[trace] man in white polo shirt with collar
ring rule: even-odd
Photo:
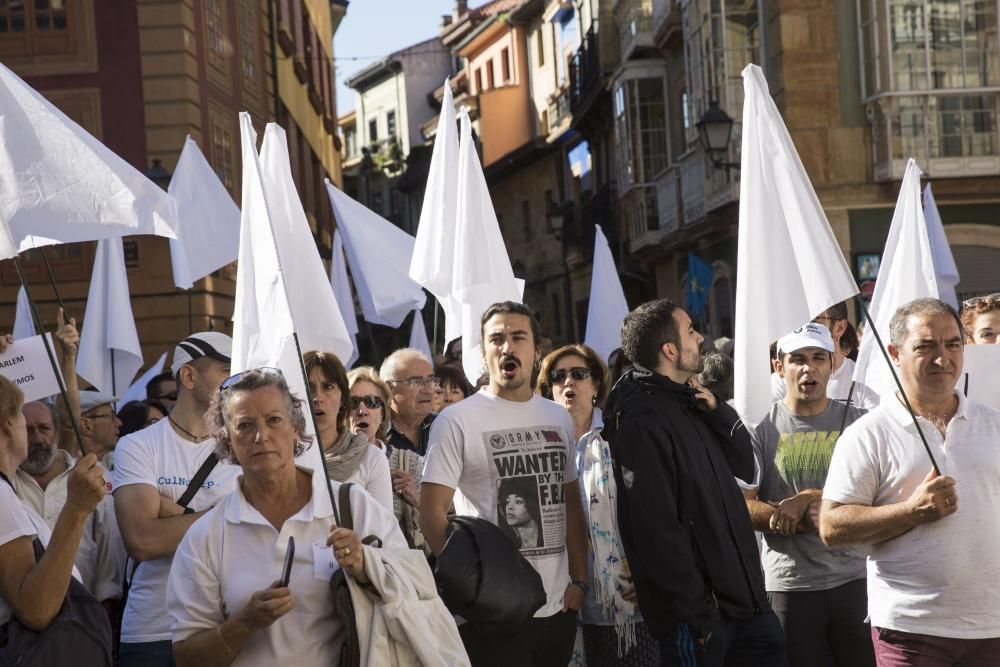
[[[134,574],[123,614],[119,660],[121,667],[170,667],[173,663],[170,622],[166,609],[166,584],[174,553],[189,527],[234,488],[240,471],[238,466],[220,462],[213,467],[184,508],[178,504],[216,445],[204,417],[211,400],[230,373],[231,339],[223,333],[209,331],[191,335],[175,347],[171,369],[178,383],[177,403],[168,418],[120,439],[115,454],[114,491],[115,507],[120,531],[129,552],[139,564],[135,569],[128,567],[128,575]]]
[[[869,544],[868,575],[869,614],[877,663],[881,667],[915,665],[975,667],[1000,664],[1000,525],[996,513],[1000,503],[1000,412],[969,401],[954,388],[963,366],[963,335],[957,312],[938,299],[918,299],[899,308],[890,322],[890,355],[941,474],[935,473],[908,411],[898,396],[884,398],[879,407],[861,418],[844,432],[834,452],[823,494],[819,533],[827,545]]]

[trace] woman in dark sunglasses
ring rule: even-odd
[[[617,500],[609,446],[601,434],[603,426],[601,410],[609,388],[608,370],[595,351],[585,345],[567,345],[543,358],[539,373],[538,392],[560,404],[570,412],[576,428],[576,462],[580,490],[589,530],[589,587],[580,614],[587,663],[597,665],[659,665],[658,644],[647,631],[636,606],[636,594],[625,558],[613,509]]]

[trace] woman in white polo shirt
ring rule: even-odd
[[[236,462],[244,469],[236,490],[190,527],[176,553],[168,580],[167,607],[171,619],[175,658],[180,665],[274,665],[283,662],[306,665],[337,665],[344,633],[335,616],[329,583],[333,572],[342,567],[361,584],[367,581],[363,562],[371,547],[363,547],[359,536],[376,535],[382,539],[384,548],[407,548],[392,515],[359,486],[352,487],[351,502],[356,532],[336,527],[323,475],[296,465],[295,458],[309,444],[301,400],[292,395],[279,371],[257,368],[224,382],[208,413],[220,458]],[[295,551],[288,586],[279,585],[289,537],[294,537]]]

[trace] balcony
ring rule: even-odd
[[[875,181],[880,182],[897,181],[902,178],[909,157],[915,158],[928,178],[980,177],[1000,175],[1000,92],[961,93],[940,91],[931,93],[901,94],[879,96],[869,102],[866,109],[872,129],[872,155]]]
[[[651,49],[655,47],[653,28],[653,0],[620,0],[616,5],[614,11],[619,32],[619,41],[621,60],[627,60],[639,50]]]
[[[551,143],[557,139],[569,126],[572,119],[570,111],[570,96],[568,88],[564,88],[551,96],[546,112],[546,118],[547,122],[544,127],[548,142]]]
[[[659,226],[666,234],[671,234],[679,229],[683,210],[682,206],[680,170],[677,165],[672,165],[658,176],[656,180]]]
[[[581,45],[572,58],[570,64],[570,79],[569,100],[571,112],[575,115],[591,102],[602,87],[602,68],[600,60],[599,47],[598,25],[596,21],[581,41]]]

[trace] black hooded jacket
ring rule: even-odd
[[[719,617],[746,618],[769,610],[755,537],[745,500],[733,476],[751,482],[754,472],[751,435],[734,410],[720,400],[717,409],[706,414],[694,403],[695,390],[658,374],[636,369],[619,380],[606,404],[603,435],[610,445],[617,488],[619,530],[637,592],[639,607],[650,632],[659,639],[674,636],[678,623],[686,622],[695,638],[708,637]]]

